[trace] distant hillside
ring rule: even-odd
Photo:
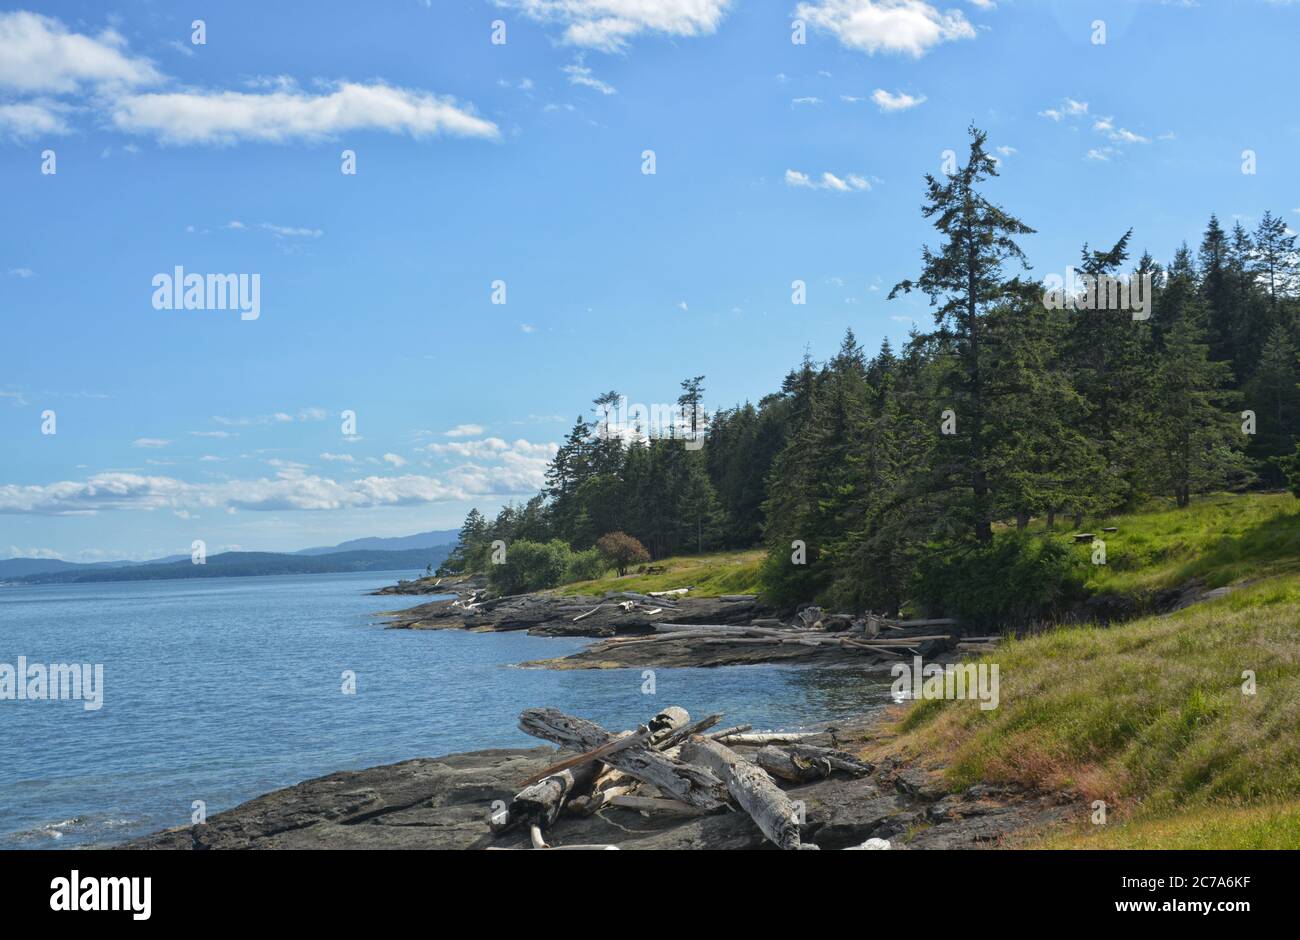
[[[125,561],[119,561],[88,563],[73,563],[57,559],[37,558],[14,558],[0,560],[0,580],[5,580],[42,573],[75,570],[81,571],[129,566],[136,563]]]
[[[227,552],[209,556],[204,565],[195,565],[189,559],[165,564],[145,564],[120,567],[71,565],[64,569],[33,572],[20,576],[8,574],[6,580],[23,583],[73,583],[278,575],[368,571],[408,570],[414,574],[422,573],[428,565],[437,566],[450,553],[450,545],[404,551],[353,551],[314,555],[245,552]],[[15,559],[11,561],[37,561],[25,559]]]
[[[303,549],[293,553],[299,555],[319,555],[353,551],[403,551],[455,545],[459,536],[459,530],[435,530],[402,537],[368,537],[348,540],[331,547],[316,547]]]
[[[408,553],[414,551],[424,551],[435,566],[446,556],[457,541],[460,530],[435,530],[402,537],[367,537],[350,540],[331,546],[307,548],[291,553],[228,553],[208,558],[209,565],[218,557],[237,556],[268,558],[283,558],[364,553]],[[189,554],[176,554],[141,562],[123,560],[89,563],[75,563],[58,559],[30,558],[0,559],[0,581],[31,581],[34,576],[49,574],[68,575],[60,578],[40,578],[42,582],[55,581],[66,582],[84,579],[71,575],[121,568],[147,569],[151,572],[174,563],[190,564]],[[325,567],[310,567],[310,571],[380,570],[368,568],[359,569],[347,566],[350,562],[336,560],[337,564]],[[132,580],[161,577],[153,572],[141,576],[87,577],[83,580]],[[290,571],[277,570],[251,573],[299,573],[296,569]],[[408,566],[407,562],[398,563],[392,558],[394,569]],[[184,576],[221,576],[200,574]],[[441,551],[429,555],[434,548]],[[422,569],[427,561],[418,566]]]

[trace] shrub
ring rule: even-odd
[[[964,625],[982,628],[1018,626],[1061,616],[1072,605],[1086,597],[1086,563],[1064,543],[1017,533],[998,533],[990,544],[982,546],[966,542],[931,544],[918,565],[911,597],[931,610],[940,610],[961,620]]]
[[[565,583],[594,580],[602,577],[610,566],[598,549],[593,548],[580,552],[572,553],[569,559],[565,577]]]
[[[637,539],[621,531],[617,531],[602,536],[596,543],[596,548],[609,564],[617,570],[619,576],[623,576],[632,565],[650,561],[651,555]]]
[[[501,595],[521,594],[558,586],[564,581],[572,554],[568,545],[559,539],[544,543],[521,540],[507,546],[504,563],[498,564],[489,563],[486,567],[489,584],[495,592]]]

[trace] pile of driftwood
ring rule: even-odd
[[[651,624],[652,634],[612,637],[591,649],[593,655],[634,645],[700,639],[707,644],[790,644],[858,650],[886,659],[905,660],[917,655],[929,658],[948,651],[985,652],[999,639],[991,636],[963,637],[952,619],[933,619],[896,621],[872,615],[857,617],[846,614],[828,614],[819,607],[802,609],[791,624],[775,618],[754,620],[749,625],[721,624],[690,624],[659,621]]]
[[[527,826],[533,848],[547,849],[546,834],[564,814],[589,815],[608,807],[623,807],[649,813],[671,813],[688,816],[738,809],[748,814],[766,838],[782,849],[817,848],[800,840],[801,810],[776,783],[776,778],[802,784],[841,772],[855,777],[870,774],[872,767],[847,753],[805,742],[820,733],[752,732],[748,724],[711,732],[723,719],[719,713],[694,722],[685,709],[671,705],[634,730],[612,733],[594,723],[547,707],[524,710],[518,723],[522,731],[576,753],[524,780],[508,807],[492,817],[493,832],[501,833]],[[759,748],[750,760],[732,747]],[[604,849],[607,845],[565,845],[556,848]]]

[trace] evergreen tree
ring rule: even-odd
[[[1028,267],[1014,236],[1034,233],[1032,229],[988,200],[981,191],[983,182],[998,175],[996,160],[985,151],[986,134],[972,126],[968,162],[944,181],[927,174],[927,199],[922,211],[944,238],[938,252],[923,249],[923,270],[917,281],[903,280],[891,291],[890,298],[916,289],[926,293],[935,309],[936,337],[951,345],[956,367],[949,372],[952,409],[963,427],[961,452],[951,455],[956,464],[953,475],[965,492],[954,508],[963,515],[978,542],[987,544],[992,538],[993,506],[985,393],[987,379],[983,347],[986,319],[990,308],[1014,298],[1021,290],[1019,279],[1007,279],[1003,270],[1009,262]]]

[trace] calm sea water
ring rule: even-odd
[[[727,722],[788,729],[885,705],[889,680],[857,670],[767,666],[656,670],[656,695],[643,695],[641,670],[561,671],[512,668],[513,663],[567,654],[588,641],[507,634],[383,630],[374,612],[415,605],[431,598],[373,597],[365,593],[395,580],[397,573],[352,574],[0,588],[0,663],[103,663],[104,707],[88,712],[79,701],[0,701],[0,848],[42,848],[110,844],[169,826],[188,824],[196,799],[212,814],[274,789],[327,773],[470,749],[538,744],[514,726],[522,708],[551,705],[620,729],[635,725],[666,704],[680,704],[697,716],[724,711]],[[356,695],[343,694],[343,672],[356,673]]]

